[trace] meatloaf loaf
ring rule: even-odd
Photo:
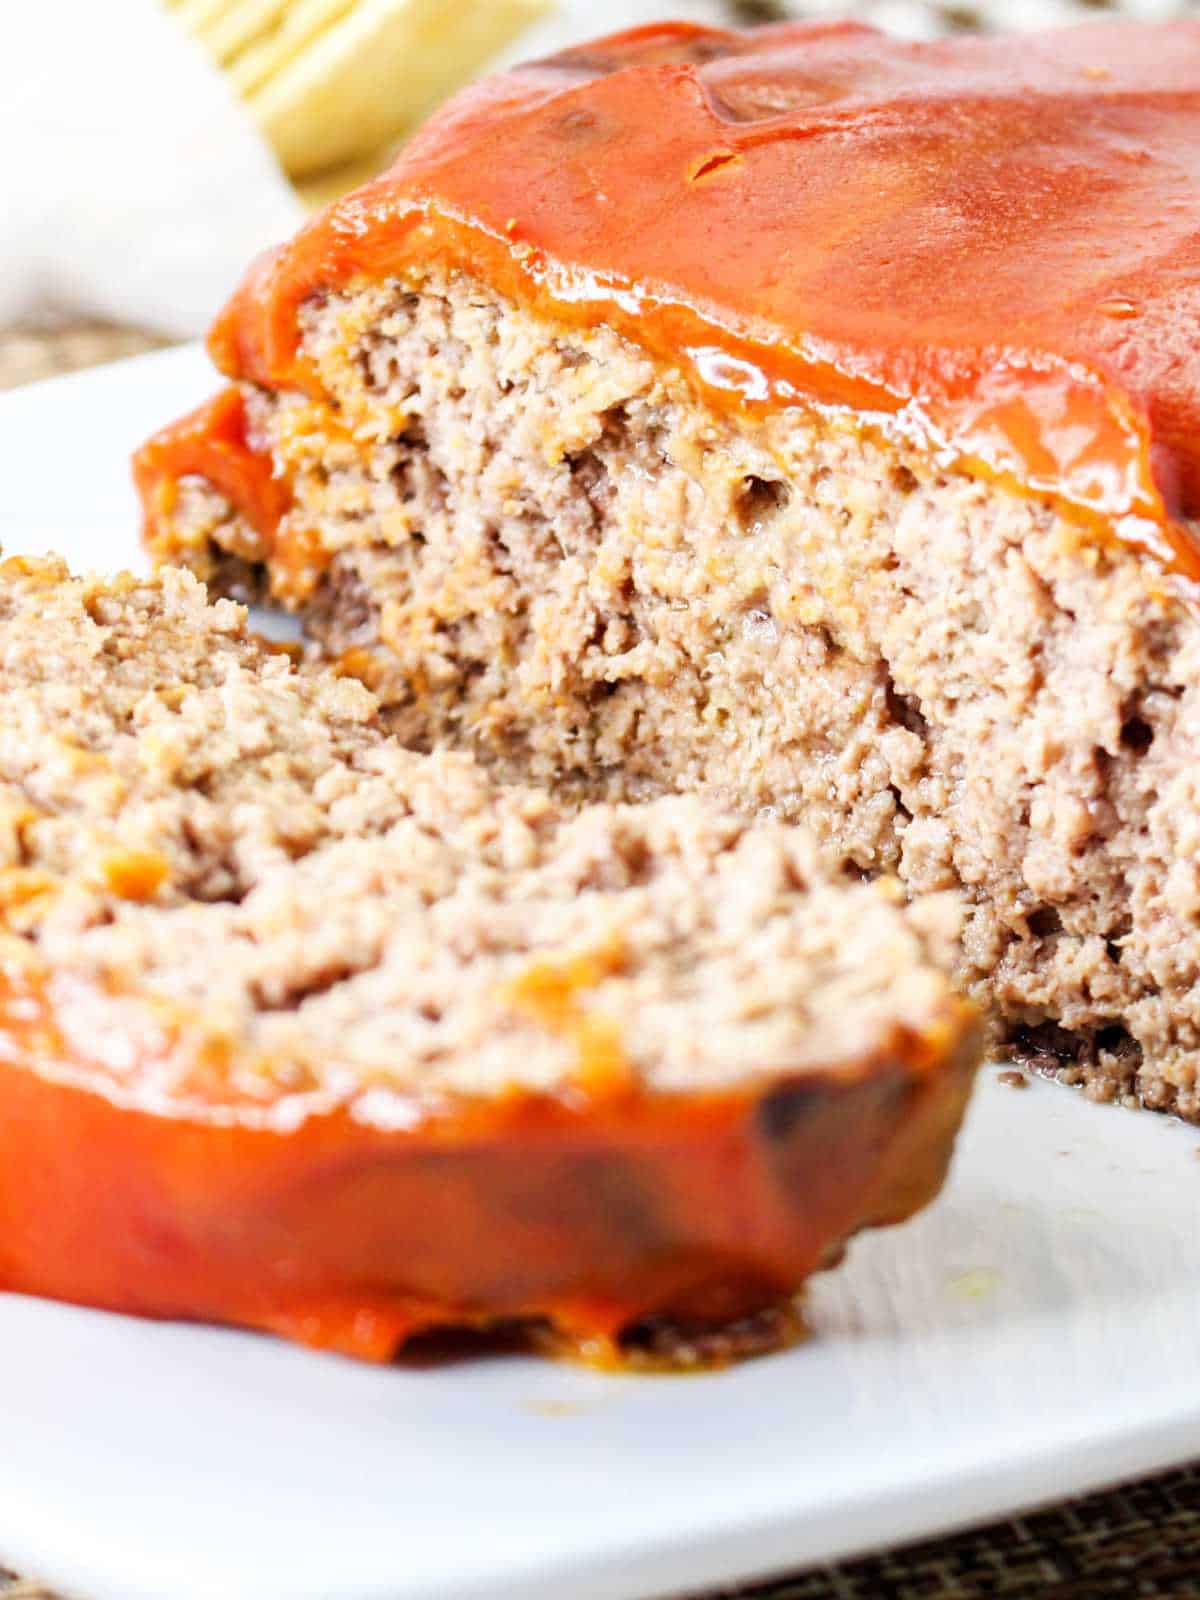
[[[734,818],[694,796],[568,813],[535,790],[497,787],[467,755],[410,753],[383,733],[370,691],[331,672],[303,673],[246,634],[244,612],[175,570],[153,581],[71,579],[57,563],[0,565],[0,1287],[140,1312],[235,1321],[377,1359],[429,1326],[534,1319],[596,1359],[639,1350],[689,1360],[735,1353],[779,1336],[790,1294],[861,1226],[903,1219],[939,1189],[978,1055],[978,1028],[944,973],[954,907],[934,901],[910,911],[887,886],[831,882],[795,828]]]
[[[542,783],[575,802],[700,790],[745,813],[802,820],[863,874],[897,876],[913,893],[956,887],[969,901],[957,972],[992,1014],[995,1037],[1094,1093],[1200,1117],[1200,556],[1191,519],[1200,507],[1200,21],[1161,26],[1100,25],[1046,35],[907,45],[857,25],[775,27],[743,35],[670,24],[605,39],[469,89],[433,120],[390,172],[331,209],[254,268],[212,332],[211,351],[234,385],[145,447],[136,462],[151,549],[232,591],[267,592],[300,612],[326,653],[372,683],[405,741],[470,748],[497,775]]]

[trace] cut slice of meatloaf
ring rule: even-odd
[[[0,565],[0,1287],[144,1313],[233,1321],[378,1359],[429,1326],[535,1320],[595,1357],[648,1347],[681,1360],[735,1353],[779,1334],[792,1292],[860,1227],[903,1219],[939,1189],[978,1055],[977,1026],[944,975],[955,909],[943,899],[905,910],[895,886],[833,882],[796,829],[729,816],[695,796],[569,812],[532,789],[498,787],[467,755],[411,753],[381,731],[376,701],[358,681],[303,671],[247,634],[245,613],[176,570],[152,580],[71,579],[55,562]]]
[[[907,45],[855,25],[773,28],[743,36],[673,25],[608,39],[469,90],[429,125],[395,168],[258,263],[213,332],[212,351],[236,386],[148,444],[137,460],[150,548],[232,590],[267,591],[301,613],[326,654],[373,684],[406,742],[468,748],[501,777],[535,780],[578,802],[700,790],[745,813],[802,820],[865,874],[895,875],[912,891],[961,888],[969,903],[957,971],[994,1017],[996,1038],[1093,1092],[1200,1116],[1200,627],[1191,516],[1200,504],[1200,234],[1200,21],[1163,27],[1097,26],[1034,37]]]

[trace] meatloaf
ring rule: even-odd
[[[469,749],[499,777],[545,784],[568,804],[700,791],[743,813],[801,820],[858,872],[967,897],[958,979],[990,1012],[994,1041],[1107,1098],[1200,1116],[1200,557],[1192,519],[1200,506],[1200,21],[1162,26],[1098,25],[1046,35],[906,44],[857,25],[774,27],[742,34],[666,24],[598,41],[467,90],[434,119],[392,168],[256,264],[211,334],[211,352],[232,386],[146,446],[136,461],[150,548],[232,592],[268,593],[298,611],[326,655],[371,683],[406,742]]]
[[[373,695],[353,678],[303,671],[247,634],[245,612],[176,570],[152,580],[71,579],[55,562],[0,565],[0,1287],[144,1313],[235,1321],[379,1360],[424,1328],[514,1321],[541,1326],[596,1360],[638,1352],[687,1361],[738,1353],[781,1336],[792,1291],[862,1226],[903,1219],[939,1189],[978,1055],[978,1026],[944,974],[955,909],[943,899],[907,910],[895,885],[834,882],[794,827],[740,819],[695,796],[567,811],[536,790],[499,787],[468,755],[410,753],[383,732]]]

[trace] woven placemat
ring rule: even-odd
[[[127,357],[160,347],[168,341],[149,332],[96,320],[88,320],[45,325],[0,329],[0,390]]]

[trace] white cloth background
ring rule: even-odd
[[[0,79],[0,325],[41,312],[92,313],[180,334],[201,333],[253,254],[296,228],[302,209],[254,126],[202,54],[153,0],[4,0]]]

